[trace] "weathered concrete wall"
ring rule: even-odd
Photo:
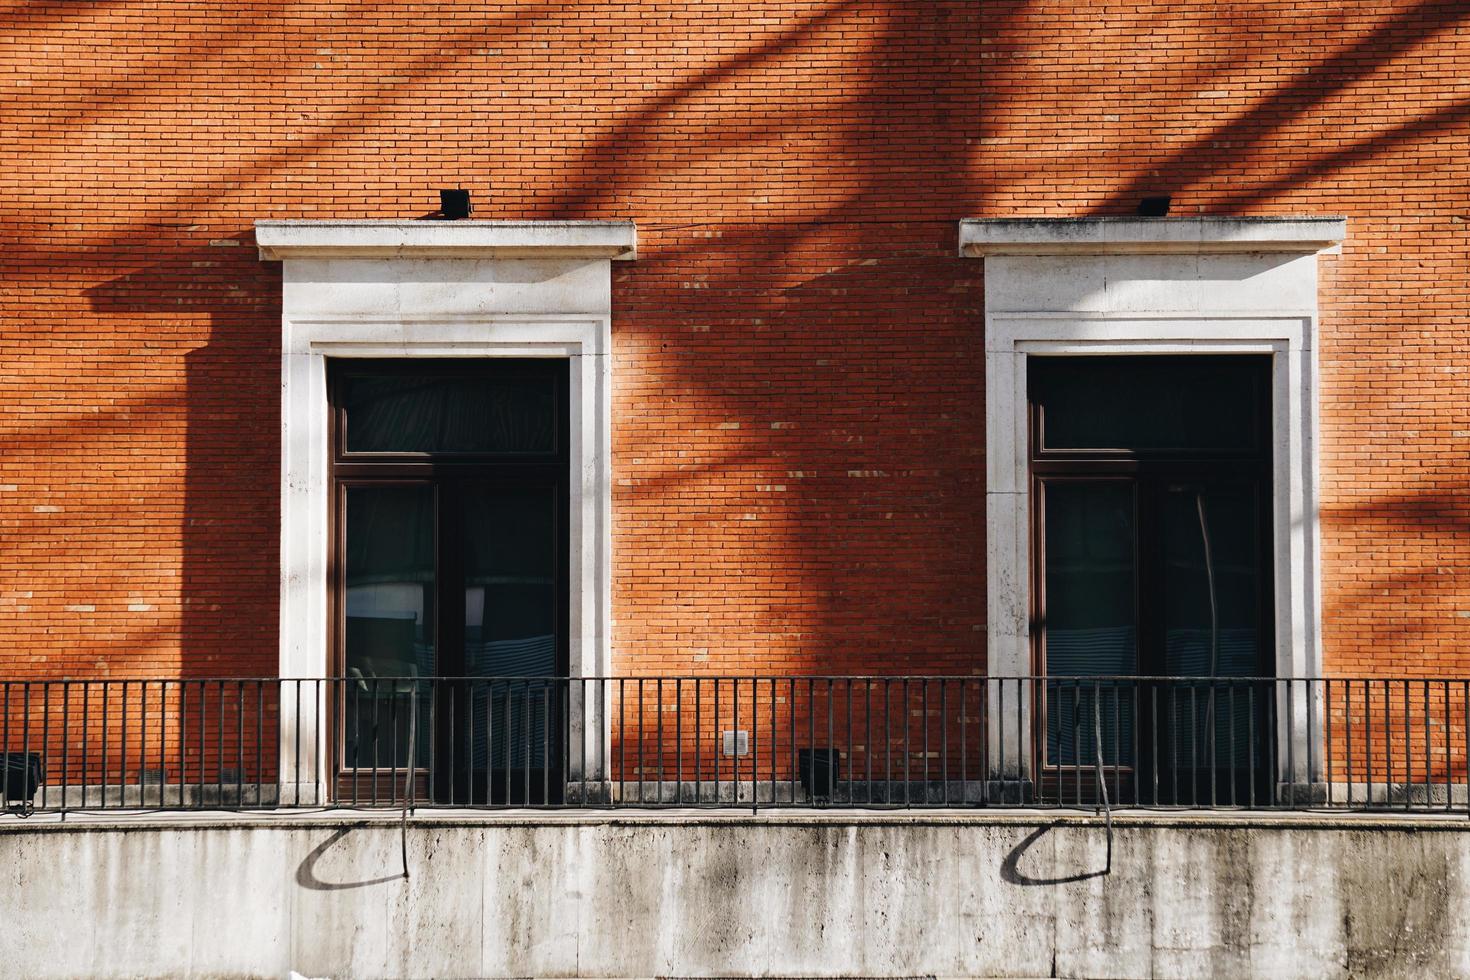
[[[825,815],[768,817],[705,816],[418,819],[408,831],[409,879],[401,877],[398,828],[379,820],[340,817],[78,824],[0,822],[0,974],[35,977],[167,975],[412,977],[523,976],[1024,976],[1195,977],[1470,976],[1470,820],[1119,818],[1111,873],[1106,874],[1104,829],[1086,817]]]

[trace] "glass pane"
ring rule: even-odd
[[[1256,490],[1252,485],[1173,485],[1166,488],[1162,518],[1164,561],[1163,583],[1166,672],[1172,676],[1207,678],[1251,677],[1260,675],[1260,532]],[[1176,737],[1171,761],[1185,767],[1246,766],[1249,702],[1245,685],[1194,684],[1175,691],[1169,720]],[[1213,727],[1215,739],[1206,738]]]
[[[467,674],[480,677],[549,677],[557,673],[557,565],[555,509],[556,493],[552,488],[497,488],[481,486],[466,493],[464,521],[465,575],[465,661]],[[483,769],[488,758],[493,768],[543,768],[549,751],[547,721],[556,704],[556,687],[537,683],[498,681],[474,687],[474,764]]]
[[[514,373],[514,366],[499,365],[497,370],[474,376],[382,374],[378,375],[350,374],[341,378],[341,401],[346,413],[346,451],[350,453],[413,452],[479,453],[498,454],[556,452],[556,385],[553,378],[541,370],[532,375]]]
[[[1043,449],[1076,449],[1265,451],[1261,433],[1270,358],[1254,356],[1111,356],[1103,357],[1028,357],[1028,381],[1032,401],[1042,406],[1041,440]]]
[[[355,486],[346,488],[345,523],[345,665],[348,682],[344,690],[345,764],[349,767],[392,768],[408,759],[408,734],[415,713],[418,721],[414,755],[421,766],[428,758],[428,690],[411,679],[434,674],[434,495],[429,486]]]
[[[1127,482],[1051,482],[1045,485],[1044,623],[1046,671],[1049,678],[1136,674],[1137,636],[1135,589],[1135,524],[1134,485]],[[1058,680],[1047,682],[1048,760],[1055,764],[1090,763],[1096,758],[1096,721],[1100,721],[1105,763],[1133,764],[1133,705],[1130,697],[1119,697],[1112,687]]]

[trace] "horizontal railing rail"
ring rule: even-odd
[[[0,680],[0,807],[14,813],[116,810],[480,807],[772,808],[777,807],[940,808],[967,807],[1470,811],[1466,767],[1470,752],[1470,678],[1311,678],[867,676],[702,675],[657,677],[408,677]]]

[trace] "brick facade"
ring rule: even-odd
[[[982,264],[954,257],[961,216],[1128,214],[1144,193],[1173,193],[1176,214],[1343,214],[1350,220],[1343,254],[1321,259],[1322,560],[1325,667],[1341,673],[1463,673],[1470,665],[1470,287],[1467,283],[1470,13],[1463,3],[925,3],[552,4],[5,4],[0,108],[0,432],[0,612],[8,677],[271,675],[277,666],[280,268],[257,261],[250,228],[257,218],[411,217],[434,210],[437,186],[472,188],[479,218],[627,218],[639,223],[640,260],[614,268],[614,668],[620,672],[980,672],[985,654]]]

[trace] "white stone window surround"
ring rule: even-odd
[[[570,360],[570,671],[573,676],[598,676],[610,672],[611,549],[610,369],[611,261],[636,258],[636,228],[631,222],[369,221],[259,221],[255,229],[261,259],[283,261],[280,677],[315,678],[331,675],[328,635],[329,465],[327,358],[555,357]],[[310,684],[303,691],[299,717],[289,691],[282,696],[281,785],[301,785],[300,802],[327,799],[325,697]],[[588,704],[591,758],[601,758],[607,732]]]
[[[1338,250],[1347,228],[1342,218],[1100,219],[970,219],[960,223],[960,254],[985,259],[987,598],[988,673],[995,678],[1033,675],[1030,619],[1030,518],[1026,380],[1028,357],[1058,355],[1257,353],[1272,355],[1274,592],[1277,677],[1300,678],[1321,675],[1320,582],[1318,531],[1317,253]],[[990,714],[992,765],[1007,776],[1029,776],[1031,735],[1030,698],[1013,691],[1004,709],[993,696]],[[1290,712],[1283,712],[1279,763],[1284,778],[1303,783],[1317,775],[1305,770],[1308,706],[1303,685]],[[1002,724],[1010,737],[1002,755],[999,734]],[[1295,759],[1296,772],[1285,773],[1287,757]]]

